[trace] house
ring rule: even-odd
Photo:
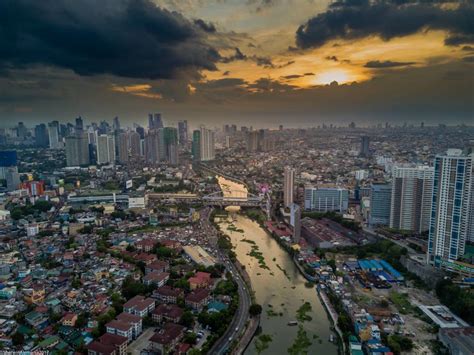
[[[182,289],[176,288],[171,287],[171,286],[166,285],[161,287],[160,287],[154,291],[151,297],[156,299],[163,303],[171,303],[176,304],[179,297],[184,298],[184,292]]]
[[[136,243],[135,244],[137,250],[147,252],[147,253],[152,251],[154,247],[157,243],[157,241],[150,239],[144,239],[140,241],[139,241]]]
[[[182,338],[184,334],[185,327],[177,324],[171,323],[166,323],[162,329],[154,334],[150,339],[151,349],[161,354],[167,354],[171,350],[175,348]]]
[[[116,348],[112,345],[104,344],[98,341],[94,341],[87,345],[88,355],[117,355],[117,353]]]
[[[145,272],[146,274],[157,271],[160,272],[165,272],[169,271],[169,265],[168,263],[164,261],[159,260],[150,264],[145,267]]]
[[[209,302],[210,298],[210,291],[206,289],[201,288],[195,290],[188,294],[185,298],[185,302],[186,306],[193,308],[193,310],[201,311],[205,305]]]
[[[34,328],[37,328],[42,329],[47,325],[48,321],[48,316],[44,314],[34,311],[30,312],[25,315],[25,321]]]
[[[68,313],[62,318],[61,322],[63,326],[69,326],[74,327],[78,318],[78,315],[73,313]]]
[[[152,313],[152,318],[154,322],[160,323],[164,321],[168,322],[177,323],[179,322],[181,318],[184,313],[184,310],[178,306],[173,304],[160,304]]]
[[[118,320],[116,319],[106,324],[106,332],[110,334],[114,334],[122,336],[128,339],[128,341],[132,341],[134,338],[134,328],[133,324],[123,321]]]
[[[24,289],[25,295],[25,301],[30,304],[38,304],[43,303],[43,302],[45,298],[45,290],[43,286],[39,285],[33,285],[33,287],[29,289]]]
[[[137,295],[124,304],[123,308],[124,312],[131,314],[137,315],[143,318],[151,312],[155,307],[155,300],[151,298],[146,298],[142,296]]]
[[[157,256],[152,254],[144,253],[138,253],[133,256],[136,261],[138,262],[142,262],[146,265],[149,265],[156,261],[157,261]]]
[[[116,355],[123,355],[127,354],[127,349],[128,339],[122,336],[114,334],[106,333],[101,336],[98,340],[91,343],[88,345],[92,345],[92,349],[87,346],[89,355],[93,355],[106,354],[102,351],[111,351],[113,347],[113,349],[116,353]],[[97,342],[99,344],[93,344]]]
[[[141,334],[143,325],[142,319],[140,316],[127,313],[123,312],[117,316],[117,320],[125,322],[130,324],[133,326],[132,337],[136,338]]]
[[[195,276],[190,278],[189,277],[189,281],[191,290],[194,290],[198,288],[204,288],[208,287],[213,284],[212,283],[211,274],[206,272],[197,272]]]
[[[144,284],[149,286],[154,284],[158,287],[160,287],[164,286],[169,279],[169,273],[165,272],[155,271],[152,272],[147,274],[143,277],[143,282]]]

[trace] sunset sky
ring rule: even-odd
[[[162,112],[167,124],[186,118],[192,125],[252,124],[256,127],[284,124],[288,126],[314,126],[324,122],[339,124],[355,121],[361,124],[418,122],[433,123],[472,123],[474,119],[474,1],[415,1],[403,0],[381,1],[349,0],[336,1],[306,0],[87,0],[78,1],[58,0],[2,0],[0,4],[0,125],[7,126],[16,121],[43,122],[55,119],[67,121],[81,115],[88,121],[109,120],[118,115],[123,122],[145,123],[147,112]]]

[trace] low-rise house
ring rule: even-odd
[[[139,316],[123,312],[117,316],[117,320],[129,323],[133,326],[132,333],[132,338],[136,338],[141,334],[143,326],[142,318]]]
[[[143,282],[144,284],[149,286],[154,284],[158,287],[160,287],[164,286],[169,279],[169,273],[165,272],[155,271],[152,272],[147,274],[143,277]]]
[[[180,298],[184,298],[184,292],[182,289],[176,288],[171,287],[171,286],[166,285],[164,286],[159,288],[155,290],[154,291],[151,297],[156,299],[163,303],[171,303],[176,304],[179,297]]]
[[[96,341],[91,342],[87,347],[88,351],[88,355],[123,355],[127,354],[127,349],[128,339],[122,336],[114,334],[105,333]]]
[[[184,327],[180,325],[172,323],[166,323],[162,329],[154,334],[150,339],[151,349],[161,354],[167,354],[170,350],[174,349],[183,337],[184,333]]]
[[[175,323],[178,323],[184,313],[184,310],[178,306],[173,304],[160,304],[152,313],[152,320],[158,323],[162,323],[163,321]]]
[[[116,320],[112,320],[112,321],[106,324],[106,332],[110,334],[114,334],[122,336],[128,339],[128,341],[132,341],[134,338],[134,325],[130,323],[124,321]]]
[[[78,315],[73,313],[68,313],[62,318],[61,323],[63,324],[61,325],[74,327],[78,318]]]
[[[131,314],[137,315],[143,318],[151,312],[155,307],[155,300],[151,298],[146,298],[142,296],[137,295],[124,304],[123,308],[124,312]]]
[[[189,279],[190,286],[191,290],[194,290],[198,288],[205,288],[211,286],[212,284],[211,274],[206,272],[197,272],[195,276],[190,278]]]
[[[150,264],[145,267],[145,273],[147,274],[153,272],[165,272],[169,271],[169,265],[167,262],[160,260],[159,260]]]
[[[205,305],[209,302],[210,298],[210,294],[209,290],[201,288],[195,290],[188,294],[185,298],[185,304],[190,307],[194,310],[201,311]]]

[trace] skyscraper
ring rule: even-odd
[[[361,142],[360,155],[366,157],[370,155],[370,138],[367,136],[362,136],[361,138]]]
[[[141,141],[140,134],[137,132],[133,132],[133,131],[129,133],[130,149],[130,154],[132,158],[140,157],[141,155]]]
[[[176,128],[172,127],[164,127],[163,131],[165,150],[166,160],[167,162],[174,165],[178,164],[178,132]]]
[[[151,130],[152,129],[158,129],[163,128],[163,122],[161,117],[161,113],[153,113],[155,114],[150,113],[149,116],[149,124],[148,128]]]
[[[395,166],[393,170],[392,195],[391,203],[390,224],[390,228],[419,232],[427,231],[429,228],[429,223],[431,211],[432,190],[433,186],[434,168],[426,166],[412,167],[401,167]]]
[[[128,133],[124,132],[118,135],[118,162],[122,164],[124,164],[128,163],[129,159],[130,144],[129,143],[129,137]]]
[[[60,149],[59,128],[59,122],[57,121],[53,121],[49,123],[48,122],[48,127],[49,145],[50,149]]]
[[[215,146],[214,148],[215,143],[214,132],[201,126],[200,131],[200,160],[202,161],[206,161],[213,160],[215,157]]]
[[[428,248],[428,262],[438,267],[448,267],[456,260],[464,255],[466,240],[474,240],[472,233],[474,232],[472,224],[473,202],[472,191],[474,186],[473,167],[474,155],[465,155],[458,149],[449,149],[445,155],[436,155],[434,162],[434,176]]]
[[[188,141],[188,127],[187,120],[183,120],[178,122],[178,128],[179,144],[181,145],[185,145]]]
[[[6,179],[7,173],[9,170],[13,169],[17,171],[18,173],[17,163],[18,159],[17,158],[17,154],[16,150],[8,150],[4,151],[0,151],[0,179]]]
[[[192,148],[192,152],[193,160],[196,161],[200,161],[201,159],[201,131],[199,130],[194,130],[193,133]]]
[[[382,183],[376,183],[371,186],[370,212],[369,223],[372,227],[380,225],[389,225],[390,220],[391,198],[392,188],[390,184]]]
[[[113,131],[115,132],[120,131],[121,127],[119,118],[117,115],[115,118],[114,116],[113,123]]]
[[[293,228],[293,239],[294,243],[298,244],[300,240],[301,232],[301,208],[298,204],[294,203],[292,203],[290,207],[290,223]]]
[[[88,139],[86,135],[82,133],[82,134],[73,135],[66,138],[66,154],[67,166],[72,167],[90,165],[89,152],[89,146]]]
[[[294,201],[294,185],[295,173],[295,169],[292,168],[288,166],[287,165],[284,169],[284,181],[283,186],[284,202],[284,206],[285,208],[289,208]]]
[[[98,136],[97,141],[97,164],[102,165],[114,163],[116,158],[115,149],[115,139],[113,135],[102,134]]]
[[[77,134],[81,134],[83,132],[84,126],[82,116],[81,118],[80,116],[75,119],[75,130]]]
[[[151,129],[145,137],[145,158],[147,163],[153,164],[157,164],[164,160],[166,156],[164,137],[164,133],[163,129]]]
[[[35,142],[38,147],[42,147],[43,148],[48,147],[49,143],[48,129],[47,128],[45,124],[40,124],[35,127]]]
[[[246,133],[246,143],[247,151],[251,152],[255,152],[259,150],[259,131],[250,131]]]

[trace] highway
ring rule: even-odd
[[[218,355],[226,354],[232,342],[237,339],[244,329],[246,323],[249,318],[249,308],[251,304],[251,300],[249,292],[242,278],[239,274],[234,264],[230,261],[228,257],[224,255],[220,255],[221,259],[227,267],[228,271],[231,271],[238,286],[239,302],[238,309],[230,325],[224,334],[214,345],[209,352],[209,354]]]

